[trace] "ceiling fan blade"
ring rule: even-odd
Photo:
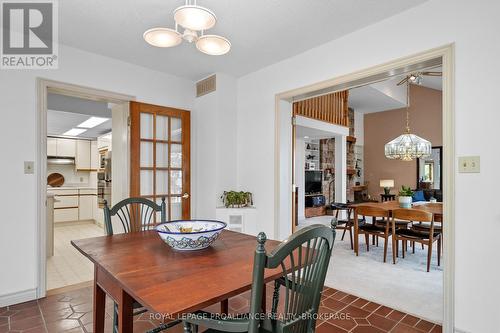
[[[422,72],[423,75],[430,76],[442,76],[442,72]]]
[[[398,83],[397,82],[397,86],[399,86],[407,82],[408,81],[408,77],[406,77],[403,79]]]

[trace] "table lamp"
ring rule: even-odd
[[[381,180],[380,181],[380,187],[383,187],[385,195],[389,195],[390,193],[390,189],[394,187],[394,180],[390,179],[383,179]]]

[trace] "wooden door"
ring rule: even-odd
[[[167,220],[190,219],[190,111],[136,102],[130,102],[131,133],[131,182],[130,196],[135,197],[142,197],[150,199],[159,204],[164,196],[167,206]]]

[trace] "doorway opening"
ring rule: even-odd
[[[453,119],[452,107],[453,85],[452,81],[453,71],[452,46],[448,46],[434,50],[317,84],[276,95],[277,128],[276,147],[281,153],[276,155],[276,194],[276,226],[279,237],[284,238],[299,225],[296,170],[297,166],[297,134],[288,117],[293,114],[294,103],[336,92],[346,91],[355,95],[355,89],[387,81],[416,72],[431,70],[442,70],[442,95],[439,102],[442,112],[438,123],[440,140],[429,140],[435,142],[434,146],[442,146],[442,155],[439,159],[439,172],[435,159],[422,161],[421,175],[417,177],[417,161],[413,161],[412,171],[407,174],[412,180],[396,181],[398,187],[405,185],[425,193],[431,181],[424,178],[436,180],[437,172],[442,180],[442,186],[434,188],[438,182],[432,182],[434,193],[428,198],[433,200],[441,194],[443,225],[442,233],[444,246],[441,267],[436,266],[436,252],[432,253],[433,271],[427,273],[421,262],[414,266],[422,269],[418,273],[434,275],[434,287],[420,293],[425,304],[429,304],[425,297],[431,295],[434,301],[426,313],[419,313],[422,302],[414,302],[410,296],[402,298],[399,304],[384,303],[394,308],[413,313],[437,323],[443,323],[444,331],[450,331],[453,327],[453,192],[452,187],[454,178]],[[346,199],[363,198],[367,200],[381,200],[382,180],[395,180],[375,170],[372,172],[362,165],[372,158],[366,154],[376,153],[385,159],[383,149],[358,150],[356,146],[363,142],[358,140],[354,145],[353,154],[352,165],[354,170],[352,177],[346,173]],[[364,245],[364,239],[359,238],[362,245],[359,258],[355,256],[350,247],[349,241],[340,242],[341,229],[337,233],[337,246],[344,245],[349,248],[349,259],[344,262],[346,268],[341,271],[338,263],[334,263],[331,274],[327,280],[341,277],[363,277],[367,262],[360,266],[360,262],[368,258]],[[362,284],[358,284],[357,289],[352,289],[346,284],[328,285],[328,280],[327,285],[355,295],[377,301],[377,295],[369,293],[369,289],[375,289],[372,280],[364,292]],[[398,258],[397,264],[385,263],[384,268],[399,270],[410,261],[412,254],[407,254],[406,259]],[[380,287],[380,296],[392,294],[397,295],[397,287],[391,284],[390,288]],[[403,133],[404,113],[399,111],[399,131]],[[376,132],[389,132],[389,128],[379,124]],[[371,248],[369,255],[375,254],[378,248],[369,240]],[[328,187],[324,196],[335,197]],[[398,189],[392,188],[388,194],[393,196]],[[409,277],[408,281],[418,281],[419,277]],[[325,179],[325,170],[321,170],[322,183]],[[312,177],[311,183],[307,187],[314,183],[316,177]],[[364,136],[368,129],[361,129]],[[316,200],[316,205],[321,204],[321,200]],[[334,249],[333,260],[335,261],[336,254]],[[319,186],[319,176],[315,184]],[[302,167],[305,173],[306,162]],[[365,146],[368,138],[364,137]],[[362,172],[357,172],[360,165]]]

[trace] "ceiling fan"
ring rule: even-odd
[[[205,31],[215,26],[217,19],[215,15],[210,9],[203,7],[197,5],[196,0],[186,0],[185,5],[181,6],[174,10],[175,29],[163,27],[157,27],[148,30],[142,35],[146,42],[155,47],[171,47],[179,45],[183,40],[195,44],[197,49],[205,54],[214,55],[222,55],[228,53],[232,45],[227,38],[213,34],[205,34]],[[179,33],[179,26],[185,30]]]
[[[399,86],[406,83],[407,81],[411,83],[420,84],[422,83],[423,77],[424,76],[442,76],[442,72],[432,71],[425,71],[421,72],[415,72],[408,75],[400,81],[397,85]]]

